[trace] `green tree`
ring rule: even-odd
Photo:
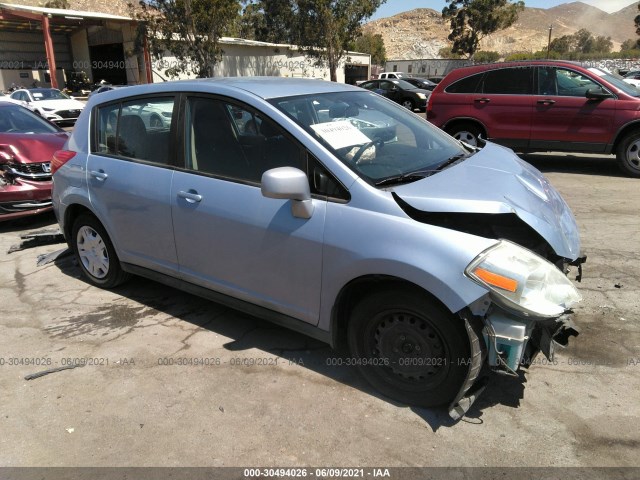
[[[640,43],[639,40],[635,39],[629,39],[624,41],[621,45],[620,50],[622,52],[637,49],[640,47]]]
[[[168,51],[178,59],[177,64],[171,66],[164,72],[171,77],[175,77],[181,73],[193,73],[200,77],[210,77],[214,75],[214,67],[220,60],[223,52],[219,42],[219,38],[232,31],[237,22],[241,7],[238,0],[141,0],[139,4],[140,8],[134,14],[138,22],[137,48],[146,37],[151,54],[157,58]]]
[[[495,51],[478,51],[474,56],[474,61],[477,63],[490,63],[498,61],[500,58],[500,54]]]
[[[595,38],[587,29],[582,29],[571,35],[564,35],[553,40],[550,45],[550,51],[565,55],[572,54],[610,53],[612,49],[613,45],[610,37],[599,36]]]
[[[612,51],[613,45],[612,40],[611,42],[611,37],[598,36],[594,38],[592,46],[592,52],[597,53],[608,53]]]
[[[459,54],[452,51],[452,48],[447,46],[448,47],[443,47],[439,49],[438,54],[439,57],[445,59],[458,59],[463,57]]]
[[[296,43],[298,34],[297,30],[296,11],[296,7],[295,0],[249,0],[243,11],[241,23],[242,38],[249,38],[261,41],[276,43]]]
[[[442,14],[444,18],[450,20],[451,32],[448,38],[453,42],[452,51],[473,58],[474,53],[478,50],[480,41],[487,35],[510,26],[517,20],[519,12],[524,9],[524,1],[518,1],[513,3],[508,0],[447,0],[448,5],[443,9]]]
[[[357,38],[350,44],[349,49],[359,52],[368,53],[370,54],[372,63],[378,65],[384,65],[386,62],[386,51],[383,38],[380,34],[373,34],[369,32],[365,32],[361,36]]]
[[[298,42],[307,56],[315,59],[317,65],[328,65],[331,81],[337,81],[337,69],[341,61],[345,56],[349,46],[361,33],[361,26],[364,21],[369,18],[385,0],[296,0],[297,11],[295,12],[297,23],[299,29],[297,34]]]

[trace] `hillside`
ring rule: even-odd
[[[630,38],[636,38],[635,28],[633,20],[637,13],[637,4],[631,5],[617,12],[610,14],[592,6],[579,2],[573,2],[546,9],[532,8],[526,7],[512,27],[495,33],[484,39],[481,44],[481,49],[497,51],[502,54],[536,51],[547,47],[549,25],[553,25],[552,38],[574,33],[584,27],[593,34],[611,37],[616,51],[622,42]],[[439,49],[448,45],[449,23],[444,21],[440,12],[430,9],[416,9],[393,16],[373,21],[365,25],[365,30],[383,35],[388,59],[437,58]]]

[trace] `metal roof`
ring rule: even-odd
[[[86,11],[81,11],[66,9],[51,8],[12,4],[4,3],[0,3],[0,10],[6,10],[19,16],[22,13],[27,13],[39,15],[47,15],[51,17],[60,17],[64,19],[79,20],[77,19],[104,20],[133,21],[133,18],[103,13]]]

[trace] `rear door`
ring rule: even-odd
[[[310,219],[295,218],[291,211],[291,201],[266,198],[261,193],[260,183],[263,172],[274,167],[291,166],[307,171],[306,151],[280,127],[250,107],[214,97],[193,95],[187,98],[184,119],[185,168],[175,172],[171,194],[175,241],[179,260],[181,277],[187,281],[313,324],[318,322],[320,303],[323,240],[326,200],[313,199],[314,211]]]
[[[162,273],[177,275],[178,268],[173,236],[170,201],[171,183],[174,171],[175,151],[171,126],[152,127],[145,123],[143,113],[149,104],[155,105],[160,104],[168,111],[176,104],[173,94],[140,98],[122,103],[118,102],[101,106],[96,109],[92,151],[87,160],[87,178],[91,203],[94,211],[105,227],[116,248],[121,261],[160,271]]]
[[[586,98],[586,91],[590,89],[601,92],[602,86],[595,79],[583,73],[568,68],[539,66],[537,70],[536,92],[531,131],[531,148],[558,150],[570,150],[604,152],[607,144],[611,140],[617,101],[614,97],[600,100]]]
[[[513,148],[526,147],[529,143],[533,102],[532,96],[533,90],[533,76],[534,68],[527,66],[503,68],[487,71],[482,80],[478,93],[471,96],[471,116],[481,121],[487,130],[488,138],[494,140],[499,143]]]

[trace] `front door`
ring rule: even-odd
[[[185,170],[175,172],[171,194],[175,241],[180,267],[181,277],[185,280],[317,325],[320,302],[322,253],[326,201],[314,199],[314,212],[310,219],[295,218],[291,213],[291,201],[270,199],[261,195],[260,180],[263,172],[273,167],[294,166],[306,172],[306,152],[278,126],[250,108],[211,97],[187,97],[185,120]]]
[[[611,138],[617,100],[613,98],[601,99],[590,99],[586,97],[587,90],[602,91],[601,84],[581,73],[566,68],[546,67],[538,67],[537,86],[531,129],[531,147],[535,149],[566,150],[568,144],[572,150],[603,152]]]

